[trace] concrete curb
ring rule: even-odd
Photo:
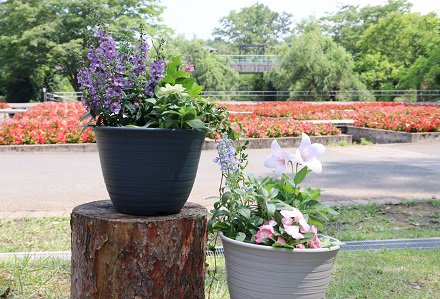
[[[82,144],[50,144],[38,145],[40,144],[32,145],[0,145],[0,152],[97,152],[97,147],[96,143],[84,143]],[[282,137],[278,138],[252,138],[242,139],[241,142],[249,141],[248,149],[265,149],[270,148],[273,140],[276,139],[281,146],[286,147],[294,147],[299,145],[301,137]],[[351,136],[341,134],[343,135],[321,136],[311,136],[312,141],[327,145],[332,143],[337,144],[344,139],[347,143],[351,143]],[[216,150],[216,141],[211,139],[206,139],[203,146],[203,150]]]
[[[267,149],[271,148],[272,141],[276,139],[279,145],[283,147],[295,147],[299,146],[302,137],[279,137],[277,138],[247,138],[239,140],[242,143],[248,141],[249,143],[247,148],[252,149]],[[312,142],[317,143],[321,143],[325,145],[333,144],[337,144],[343,140],[348,143],[352,143],[352,138],[350,135],[340,134],[342,135],[320,136],[310,136]],[[216,150],[216,140],[208,139],[204,141],[203,150]]]
[[[346,134],[352,135],[353,141],[358,141],[362,138],[366,138],[366,139],[375,143],[383,144],[388,143],[406,143],[427,142],[431,142],[440,141],[440,132],[411,133],[379,129],[368,128],[351,126],[346,126]]]
[[[46,144],[24,145],[0,145],[0,152],[93,152],[97,151],[97,147],[96,143],[84,143],[80,144]]]

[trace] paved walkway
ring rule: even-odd
[[[440,199],[440,143],[424,143],[420,144],[397,144],[362,146],[328,147],[323,157],[323,174],[312,174],[305,180],[304,185],[320,187],[324,189],[321,197],[323,201],[332,204],[348,204],[352,203],[365,204],[371,202],[381,203],[434,198]],[[67,217],[74,206],[90,201],[108,199],[100,168],[98,152],[65,152],[51,153],[1,152],[0,157],[0,218],[10,217],[59,215]],[[189,200],[211,207],[215,200],[206,198],[217,195],[218,186],[220,181],[220,172],[212,160],[216,155],[216,151],[203,151],[195,185]],[[263,167],[263,161],[270,153],[270,149],[248,150],[250,161],[248,172],[261,176],[270,175],[271,171]]]

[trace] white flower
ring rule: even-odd
[[[301,165],[307,166],[311,170],[316,173],[322,173],[322,165],[318,158],[324,153],[325,149],[324,145],[317,143],[312,144],[310,138],[306,133],[302,133],[302,139],[299,147],[295,153],[295,161]]]
[[[276,140],[274,140],[271,145],[272,153],[264,162],[264,166],[270,168],[275,168],[275,173],[277,177],[282,176],[280,175],[284,172],[289,161],[293,161],[294,157],[293,154],[290,153],[281,149],[279,145]]]
[[[160,94],[161,95],[166,96],[174,94],[182,96],[186,96],[187,94],[188,93],[184,93],[185,89],[181,84],[170,85],[168,82],[165,86],[166,87],[161,87],[159,92]]]

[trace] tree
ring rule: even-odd
[[[406,0],[389,0],[385,5],[372,6],[368,5],[362,8],[358,6],[348,5],[343,6],[339,11],[332,15],[327,16],[321,19],[322,24],[328,34],[332,37],[334,41],[343,46],[347,50],[356,58],[361,54],[358,45],[358,41],[365,30],[366,30],[372,25],[377,23],[381,19],[392,13],[408,13],[413,5]]]
[[[228,66],[227,61],[213,53],[211,53],[205,45],[203,41],[199,40],[193,40],[189,41],[184,39],[183,37],[178,37],[171,46],[175,49],[176,54],[182,55],[187,62],[194,65],[193,77],[197,80],[198,83],[204,87],[204,90],[234,90],[238,84],[238,73]]]
[[[371,81],[366,83],[371,87],[383,89],[394,89],[399,83],[399,81],[405,77],[406,84],[400,84],[402,86],[419,86],[423,79],[418,79],[411,84],[407,81],[418,73],[416,77],[421,78],[424,76],[421,72],[429,72],[429,65],[425,65],[428,61],[435,62],[435,50],[440,43],[440,19],[434,14],[422,15],[414,13],[393,13],[386,17],[380,19],[378,23],[370,26],[361,36],[358,43],[359,48],[363,55],[357,62],[357,70],[362,73],[367,73],[373,70],[376,75],[376,80],[382,80],[379,86],[373,86]],[[376,62],[373,68],[369,67],[372,58],[376,58]],[[409,73],[407,69],[413,69]]]
[[[291,23],[291,15],[286,13],[279,13],[271,11],[268,7],[262,4],[255,4],[249,7],[244,8],[238,12],[234,11],[231,11],[228,16],[221,18],[219,27],[214,29],[213,36],[217,39],[230,42],[236,45],[248,45],[252,44],[257,45],[270,45],[283,39],[290,31],[289,27]]]
[[[399,88],[404,88],[415,89],[419,90],[422,89],[433,90],[440,89],[440,47],[433,47],[426,56],[422,56],[418,57],[416,61],[407,69],[401,72],[399,79]]]
[[[3,74],[1,85],[5,86],[8,101],[24,101],[36,97],[41,87],[57,83],[53,81],[57,73],[66,76],[74,89],[78,91],[76,76],[77,70],[85,58],[88,47],[94,40],[94,33],[98,24],[106,26],[117,37],[132,38],[142,24],[147,35],[167,34],[168,29],[160,24],[160,18],[163,8],[158,4],[158,0],[129,0],[125,1],[109,0],[8,0],[0,3],[0,26],[2,33],[0,40],[0,70]],[[18,90],[27,91],[19,94]]]
[[[312,91],[315,95],[321,92],[325,92],[352,89],[365,89],[365,87],[360,81],[357,74],[353,71],[354,65],[352,57],[344,48],[338,45],[329,37],[322,34],[320,26],[316,21],[312,21],[305,29],[303,34],[299,36],[293,36],[290,49],[281,57],[281,66],[272,73],[271,77],[274,84],[278,90],[305,90]]]

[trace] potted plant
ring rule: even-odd
[[[243,171],[246,166],[246,155],[241,148],[235,149],[232,141],[225,134],[218,144],[219,156],[214,160],[221,166],[223,183],[220,188],[220,198],[214,205],[208,227],[211,233],[219,232],[224,250],[229,291],[232,299],[245,298],[324,298],[335,258],[341,243],[330,237],[318,235],[317,228],[322,226],[327,213],[337,213],[330,208],[319,203],[320,189],[314,188],[301,188],[300,184],[311,171],[320,173],[323,167],[318,159],[326,148],[321,144],[311,143],[309,136],[303,133],[301,143],[295,154],[281,149],[275,139],[272,144],[272,154],[265,160],[265,167],[275,168],[275,177],[257,178],[251,175],[246,176]],[[289,165],[293,175],[283,173]]]
[[[83,99],[88,112],[83,118],[89,118],[87,125],[92,125],[96,138],[103,176],[111,200],[116,210],[123,213],[138,215],[177,214],[184,205],[191,191],[197,171],[201,150],[206,134],[218,131],[233,132],[228,125],[228,116],[225,110],[198,96],[202,89],[190,75],[193,69],[192,65],[182,65],[178,56],[167,60],[163,53],[163,41],[159,42],[152,52],[141,31],[139,42],[135,45],[128,43],[117,43],[100,27],[96,33],[99,41],[97,47],[90,50],[87,56],[89,63],[78,71],[78,81],[83,94]]]

